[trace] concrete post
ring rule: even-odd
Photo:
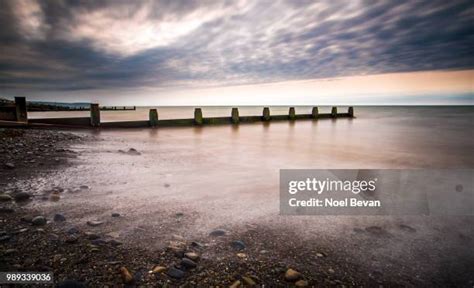
[[[317,119],[318,118],[319,112],[318,107],[313,107],[312,110],[312,117],[313,119]]]
[[[337,117],[337,107],[332,107],[331,114],[332,117],[335,118]]]
[[[349,107],[348,109],[348,113],[350,117],[354,117],[354,108],[353,107]]]
[[[155,127],[158,125],[158,114],[157,109],[150,109],[149,112],[149,118],[150,126]]]
[[[269,121],[270,119],[270,111],[268,107],[264,107],[263,112],[263,120],[265,121]]]
[[[290,120],[294,120],[296,117],[295,109],[294,107],[290,107],[289,110],[289,118]]]
[[[16,115],[16,121],[21,122],[27,122],[28,120],[27,115],[27,111],[26,98],[24,97],[15,97]]]
[[[90,104],[90,113],[91,126],[96,127],[100,126],[100,111],[99,104],[95,103],[94,104]]]
[[[239,113],[238,108],[232,108],[231,116],[232,120],[232,123],[237,124],[239,123]]]
[[[195,108],[194,115],[194,121],[196,125],[202,125],[203,123],[203,117],[201,108]]]

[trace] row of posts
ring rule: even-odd
[[[100,109],[98,104],[91,104],[91,125],[95,127],[100,126]],[[149,120],[150,126],[154,127],[158,125],[158,113],[157,109],[150,109],[149,114]],[[194,123],[197,125],[203,125],[203,114],[201,108],[195,108],[194,115]],[[239,116],[239,112],[238,108],[232,108],[231,115],[231,120],[233,124],[238,124],[240,120]],[[270,121],[271,117],[269,107],[264,107],[262,114],[262,121]],[[289,113],[288,117],[291,121],[296,119],[296,112],[294,107],[289,107]],[[318,119],[319,111],[318,107],[313,107],[312,110],[311,115],[313,119]],[[331,116],[336,119],[337,116],[337,107],[332,107],[331,112]],[[348,117],[354,117],[354,111],[353,107],[348,107]]]
[[[150,125],[154,127],[158,125],[158,113],[157,109],[150,109],[149,114],[149,119]],[[203,125],[203,114],[201,108],[195,108],[194,113],[194,121],[196,125]],[[239,116],[239,112],[238,108],[232,108],[231,113],[231,120],[233,124],[238,124],[240,120]],[[262,119],[265,121],[270,121],[271,117],[270,115],[270,111],[269,107],[264,107],[262,114]],[[290,120],[296,120],[296,112],[294,107],[290,107],[289,110],[289,116],[288,116]],[[313,107],[311,115],[313,119],[318,119],[319,111],[318,107]],[[334,119],[337,117],[337,107],[332,107],[331,111],[331,115]],[[354,111],[353,107],[348,107],[348,113],[349,117],[354,117]]]

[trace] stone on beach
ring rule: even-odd
[[[244,250],[246,247],[245,243],[243,241],[239,240],[236,240],[231,242],[231,247],[236,250]]]
[[[219,236],[223,236],[226,235],[226,231],[222,229],[216,229],[214,230],[208,235],[217,237]]]
[[[162,273],[166,271],[167,269],[166,267],[162,266],[155,266],[151,271],[151,273]]]
[[[42,226],[46,224],[46,222],[47,222],[45,217],[41,216],[37,216],[33,218],[32,221],[31,221],[33,225],[38,226]]]
[[[96,227],[101,225],[104,223],[101,221],[87,221],[87,223],[86,221],[87,225],[94,227]]]
[[[176,279],[180,279],[184,277],[184,271],[181,270],[174,267],[170,267],[166,273],[169,276]]]
[[[181,262],[179,263],[183,266],[187,268],[194,268],[198,265],[195,262],[188,258],[182,258]]]
[[[66,219],[64,215],[60,213],[56,213],[54,216],[53,220],[56,222],[62,222],[66,221]]]
[[[296,281],[302,278],[302,274],[297,271],[290,268],[285,272],[285,280],[292,282]]]
[[[8,162],[3,165],[8,169],[15,169],[15,165],[12,163]]]
[[[185,257],[190,259],[194,261],[196,261],[200,258],[199,254],[198,254],[194,252],[186,252],[184,255]]]
[[[25,192],[19,192],[15,194],[13,195],[15,196],[13,196],[16,201],[24,201],[28,200],[31,196],[29,193]]]
[[[123,281],[125,284],[129,284],[133,282],[134,279],[132,275],[126,267],[121,267],[120,269],[120,273]]]
[[[0,194],[0,202],[8,202],[13,200],[13,199],[10,195],[6,194],[2,194],[4,193]]]

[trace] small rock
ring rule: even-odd
[[[115,239],[110,239],[112,240],[108,240],[107,243],[113,246],[118,246],[123,244],[123,243]]]
[[[8,202],[13,200],[13,199],[10,195],[6,194],[0,194],[0,202]]]
[[[328,271],[329,273],[333,274],[336,272],[331,268],[329,268]]]
[[[183,258],[180,263],[183,266],[187,268],[194,268],[198,265],[195,262],[190,259],[187,258]]]
[[[46,222],[47,222],[45,217],[41,216],[37,216],[32,219],[31,223],[36,226],[41,226],[46,224]]]
[[[8,162],[4,164],[5,168],[10,169],[15,169],[15,165],[12,163]]]
[[[16,253],[19,251],[16,249],[8,249],[6,250],[5,250],[3,254],[5,255],[3,256],[8,256]]]
[[[191,244],[191,246],[196,247],[202,247],[205,246],[201,243],[196,241],[192,241]]]
[[[417,231],[416,229],[410,226],[404,224],[400,224],[399,227],[400,229],[408,232],[413,233]]]
[[[54,216],[54,221],[57,222],[62,222],[66,221],[66,219],[64,215],[60,213],[56,213]]]
[[[298,287],[307,287],[309,285],[308,281],[304,280],[297,280],[299,281],[295,282],[295,286]]]
[[[87,225],[94,227],[102,225],[104,223],[101,221],[87,221]]]
[[[88,190],[89,188],[89,186],[85,185],[81,185],[79,188],[82,190]]]
[[[18,193],[17,193],[13,196],[16,201],[25,201],[27,200],[32,196],[28,193],[24,192],[20,192]]]
[[[245,284],[249,286],[255,286],[256,284],[256,282],[251,278],[247,276],[243,276],[242,279]]]
[[[68,237],[66,238],[65,242],[69,244],[76,243],[78,240],[78,236],[77,236],[73,234],[73,235],[66,236]]]
[[[218,229],[214,230],[208,235],[216,237],[221,236],[222,236],[226,235],[226,231],[222,229]]]
[[[181,270],[174,267],[170,267],[166,273],[169,276],[176,279],[180,279],[184,277],[184,271]]]
[[[56,202],[60,200],[61,196],[60,198],[60,195],[56,194],[52,194],[50,197],[50,201]]]
[[[198,254],[194,252],[186,252],[184,255],[185,257],[194,261],[196,261],[200,258],[199,254]]]
[[[230,288],[237,288],[241,286],[241,282],[242,281],[238,280],[234,282],[233,283],[233,284],[228,287]]]
[[[322,258],[325,257],[323,253],[316,253],[316,255],[318,258]]]
[[[123,281],[125,284],[129,284],[133,282],[133,280],[134,280],[132,275],[125,266],[120,268],[120,273]]]
[[[130,148],[127,153],[127,154],[132,155],[141,155],[140,151],[139,153],[135,148]]]
[[[13,213],[16,211],[12,208],[8,207],[0,207],[0,213]]]
[[[290,268],[285,273],[285,280],[292,282],[299,280],[303,276],[299,272]]]
[[[167,269],[166,267],[162,266],[155,266],[151,271],[151,273],[162,273],[166,271]]]
[[[237,253],[237,255],[236,253],[237,257],[241,258],[245,258],[248,256],[244,253]]]
[[[246,246],[244,242],[240,240],[236,240],[231,242],[231,247],[235,250],[242,250],[246,248]]]
[[[179,218],[184,216],[185,215],[181,212],[179,212],[174,215],[178,218]]]
[[[122,216],[118,213],[112,213],[111,216],[114,217],[119,217]]]
[[[67,232],[69,234],[76,234],[80,232],[79,229],[75,227],[72,227],[68,229]]]
[[[87,239],[92,240],[99,239],[100,237],[100,236],[94,233],[90,232],[85,232],[85,234],[87,238]]]

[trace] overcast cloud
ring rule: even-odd
[[[222,86],[394,72],[474,68],[474,6],[471,1],[291,1],[117,1],[70,1],[2,0],[0,6],[0,90],[11,91],[28,89],[48,91],[152,87],[197,87]]]

